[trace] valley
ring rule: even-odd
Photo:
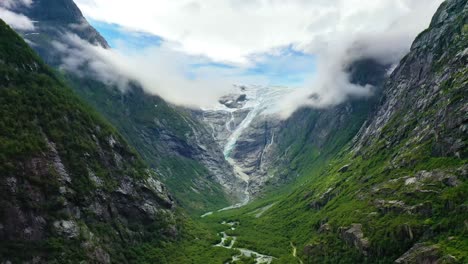
[[[340,46],[324,43],[343,57],[336,67],[334,54],[325,53],[330,64],[327,70],[336,74],[323,87],[308,95],[287,118],[281,112],[288,99],[298,89],[286,86],[243,84],[232,85],[212,105],[200,107],[178,104],[149,91],[147,82],[137,78],[124,80],[125,90],[116,80],[125,79],[117,59],[106,61],[113,48],[72,0],[36,0],[19,4],[0,4],[0,10],[21,14],[35,22],[31,28],[14,29],[0,19],[0,263],[67,263],[262,264],[346,263],[453,264],[468,263],[468,2],[464,0],[443,0],[427,26],[400,57],[387,50],[354,43],[342,54],[338,52]],[[190,82],[198,82],[197,74],[209,72],[217,67],[228,73],[237,66],[227,66],[198,54],[197,60],[178,55],[177,59],[189,61],[190,67],[182,67]],[[248,77],[267,70],[254,68],[277,56],[296,57],[295,45],[289,44],[287,52],[273,51],[266,55],[250,54]],[[355,89],[368,89],[365,95],[349,93]],[[325,104],[328,93],[334,93],[335,99]],[[317,54],[318,73],[322,73],[321,59]],[[203,12],[193,6],[183,12]],[[282,61],[278,68],[288,68],[287,63]],[[232,78],[218,72],[216,77]],[[148,32],[132,32],[139,37]],[[391,62],[381,54],[393,56]],[[161,58],[172,53],[160,52]],[[204,88],[197,86],[202,97]],[[89,56],[89,50],[100,51]]]

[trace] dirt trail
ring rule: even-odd
[[[292,248],[292,253],[293,257],[297,258],[299,262],[299,263],[303,264],[303,261],[298,257],[297,256],[297,249],[292,242],[291,240],[290,244]]]

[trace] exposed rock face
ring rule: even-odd
[[[432,246],[425,245],[420,243],[414,245],[411,249],[395,261],[395,263],[400,264],[439,264],[446,263],[448,264],[453,263],[457,263],[457,261],[454,257],[450,256],[444,256],[442,257],[437,246],[432,245]]]
[[[328,189],[315,200],[313,201],[309,204],[310,207],[316,210],[320,210],[323,207],[332,199],[339,194],[338,190],[334,188],[330,188]]]
[[[125,94],[113,86],[104,83],[94,78],[95,74],[86,74],[82,75],[71,72],[66,76],[70,84],[82,98],[103,114],[136,149],[145,160],[158,173],[180,203],[191,212],[199,213],[225,206],[234,201],[243,199],[241,190],[245,189],[243,182],[238,180],[229,164],[225,159],[220,148],[214,144],[210,127],[206,127],[189,111],[168,104],[158,97],[146,94],[138,84],[133,83]],[[15,11],[23,13],[36,22],[34,32],[23,32],[23,36],[34,44],[33,47],[48,64],[54,67],[59,67],[64,63],[63,59],[68,55],[57,51],[56,43],[67,43],[63,36],[67,33],[75,34],[85,41],[106,48],[110,48],[106,41],[86,20],[79,9],[72,0],[37,0],[29,7],[21,7]],[[245,97],[237,96],[231,103],[227,98],[224,103],[234,105],[243,103]],[[92,71],[83,67],[82,71]]]
[[[218,143],[219,147],[223,150],[225,158],[229,160],[233,165],[238,176],[248,182],[248,193],[253,194],[258,193],[265,183],[272,175],[269,175],[265,166],[270,158],[268,156],[274,146],[275,137],[274,134],[277,129],[280,122],[278,118],[270,112],[278,102],[280,97],[290,90],[284,87],[277,87],[237,86],[238,90],[237,94],[234,93],[221,98],[220,105],[212,109],[202,111],[199,115],[206,125],[211,128],[212,134]]]
[[[243,107],[245,104],[247,99],[247,95],[245,94],[230,94],[232,95],[228,95],[221,97],[218,102],[224,105],[229,108],[234,108],[238,109]]]
[[[368,239],[364,237],[364,234],[362,230],[362,225],[360,224],[352,224],[351,227],[341,227],[339,231],[342,238],[346,243],[355,247],[364,255],[368,255],[368,250],[370,246]]]
[[[311,218],[320,219],[326,218],[326,222],[334,223],[346,220],[364,224],[340,228],[340,238],[350,245],[350,250],[333,256],[341,247],[304,252],[312,263],[334,262],[365,263],[422,263],[426,264],[445,263],[467,263],[466,245],[459,245],[466,241],[465,234],[467,229],[466,212],[467,153],[468,79],[468,2],[464,0],[448,0],[441,5],[428,28],[417,37],[409,53],[395,69],[382,86],[380,101],[353,139],[350,147],[345,146],[324,171],[299,195],[293,196],[283,208],[287,213],[279,213],[271,218],[304,216],[289,209],[302,197],[303,207],[310,205],[309,197],[314,197],[312,206],[317,210],[311,211]],[[322,195],[309,190],[333,188],[341,182],[340,193],[329,202],[332,206],[322,206],[328,199],[319,199]],[[336,238],[312,229],[310,242],[328,245],[336,244]],[[352,252],[355,247],[360,254]],[[332,181],[324,186],[324,181]]]
[[[226,108],[202,111],[199,115],[211,129],[213,136],[224,151],[224,154],[248,180],[248,192],[254,196],[260,195],[265,184],[282,184],[293,179],[290,175],[295,175],[298,168],[292,165],[298,163],[297,159],[303,159],[306,154],[317,152],[317,156],[326,155],[334,151],[330,146],[340,144],[336,141],[339,136],[343,141],[347,138],[339,135],[341,130],[349,130],[348,139],[353,136],[353,131],[357,132],[360,126],[376,102],[376,97],[369,99],[355,101],[324,110],[308,109],[302,109],[287,120],[282,120],[267,110],[270,107],[274,109],[274,105],[280,103],[281,95],[289,91],[285,87],[282,92],[278,87],[251,87],[239,86],[239,93],[224,96],[219,102]],[[349,69],[351,82],[363,85],[369,84],[376,87],[376,95],[387,73],[388,66],[381,65],[370,59],[363,59],[350,64]]]
[[[282,184],[292,180],[299,169],[296,165],[302,166],[302,160],[306,159],[305,155],[325,156],[334,151],[332,146],[341,144],[338,140],[352,139],[353,131],[357,131],[377,101],[377,96],[369,99],[357,100],[326,109],[302,109],[286,120],[281,120],[273,115],[259,115],[254,118],[238,138],[230,156],[250,178],[250,191],[253,196],[260,194],[267,181],[271,184]],[[352,63],[349,68],[351,82],[363,85],[368,84],[375,86],[376,95],[379,95],[379,88],[386,76],[388,66],[380,64],[370,59],[364,59]],[[348,135],[342,137],[342,131],[348,131]]]
[[[65,33],[70,33],[75,34],[81,38],[95,45],[101,46],[105,48],[110,48],[105,39],[91,26],[83,16],[80,10],[72,0],[35,0],[30,7],[19,5],[14,11],[21,13],[25,15],[35,22],[35,28],[33,32],[25,32],[28,40],[34,43],[34,48],[43,58],[46,62],[52,65],[59,65],[61,60],[51,41],[60,41]]]
[[[332,231],[332,228],[330,224],[328,223],[324,223],[326,224],[321,225],[317,232],[320,233],[328,233]]]
[[[444,195],[455,189],[459,191],[460,184],[466,184],[467,134],[468,99],[466,95],[468,84],[468,4],[466,0],[450,0],[444,2],[435,15],[428,29],[421,33],[414,42],[409,53],[394,71],[385,84],[382,91],[383,96],[378,109],[369,119],[357,135],[353,149],[356,158],[364,160],[379,154],[388,164],[378,176],[374,175],[367,179],[362,179],[363,183],[380,176],[380,183],[373,186],[370,191],[360,190],[360,197],[374,198],[369,206],[375,206],[382,215],[392,214],[398,216],[409,214],[424,219],[439,216],[438,220],[445,219],[440,215],[451,214],[463,219],[462,213],[466,199],[445,198]],[[437,246],[426,246],[422,244],[417,244],[395,262],[397,263],[443,263],[452,261],[453,257],[439,255]],[[402,242],[415,240],[424,241],[435,235],[428,231],[424,234],[409,225],[404,225],[395,230]],[[413,169],[417,172],[387,181],[383,175],[391,177],[398,172],[407,171]],[[450,160],[452,164],[439,165],[432,160]],[[462,228],[461,221],[454,222],[452,228]],[[426,169],[420,164],[427,164],[437,169]],[[420,225],[419,229],[428,228]]]
[[[468,149],[465,144],[466,134],[467,97],[462,95],[466,93],[467,77],[467,66],[468,54],[466,45],[467,35],[465,24],[467,15],[467,2],[462,0],[452,0],[444,3],[434,17],[429,29],[420,34],[414,42],[409,53],[395,70],[387,83],[383,92],[383,99],[378,111],[361,131],[362,135],[356,147],[357,152],[365,146],[369,146],[381,140],[385,142],[385,148],[393,148],[405,138],[411,139],[401,148],[400,154],[431,139],[436,142],[432,149],[433,156],[439,156],[466,158]],[[398,155],[394,159],[393,166],[398,167],[407,166],[409,161]],[[432,108],[436,112],[428,114]]]
[[[154,171],[148,168],[113,128],[74,95],[38,58],[22,39],[0,20],[0,70],[10,78],[0,78],[0,109],[2,113],[0,127],[1,146],[0,153],[0,262],[21,263],[28,260],[34,263],[73,262],[87,261],[107,264],[116,258],[125,259],[121,249],[149,238],[168,241],[177,237],[179,231],[175,221],[174,202]],[[36,67],[20,67],[33,61]]]
[[[238,109],[229,111],[225,110],[207,110],[199,112],[196,112],[198,118],[206,123],[207,128],[215,142],[217,143],[220,150],[223,150],[227,143],[228,139],[234,131],[242,122],[247,116],[250,111],[249,109],[244,109],[240,108]]]

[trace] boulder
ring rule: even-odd
[[[313,209],[318,210],[324,207],[328,202],[334,198],[337,194],[336,190],[333,188],[328,188],[326,192],[325,192],[317,199],[313,201],[309,204],[309,207]]]
[[[60,221],[54,221],[53,225],[56,231],[60,234],[68,238],[73,238],[78,237],[80,229],[75,221],[67,220],[62,220]]]
[[[340,229],[339,229],[341,237],[348,245],[356,247],[360,252],[362,254],[367,256],[370,245],[368,239],[364,237],[364,234],[362,230],[362,225],[360,224],[352,224],[351,227],[340,227]]]
[[[328,223],[324,223],[326,224],[321,225],[319,229],[318,228],[318,233],[329,233],[332,229],[331,225]]]
[[[343,173],[349,170],[349,169],[351,165],[352,164],[348,164],[346,165],[345,165],[338,170],[338,172]]]
[[[441,256],[438,247],[434,245],[425,245],[421,243],[416,244],[410,249],[395,261],[395,263],[400,264],[428,264],[451,263],[455,263],[456,259],[452,256]]]

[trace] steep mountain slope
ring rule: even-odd
[[[72,91],[63,84],[15,32],[0,20],[0,257],[2,263],[29,261],[36,263],[75,263],[86,261],[94,263],[127,262],[129,258],[128,246],[150,241],[155,245],[175,239],[178,235],[173,201],[153,170],[149,169],[113,128],[92,110],[82,103]]]
[[[92,105],[112,123],[119,131],[136,149],[150,166],[156,170],[173,194],[175,199],[185,208],[192,213],[201,213],[209,210],[223,207],[242,197],[237,197],[238,189],[242,189],[242,182],[238,181],[233,172],[231,167],[224,159],[221,149],[217,148],[204,125],[194,118],[190,112],[166,103],[159,97],[146,94],[138,84],[134,83],[126,92],[122,92],[115,86],[106,84],[94,78],[92,74],[77,74],[73,72],[63,72],[71,86],[84,100]],[[63,42],[65,33],[72,33],[89,42],[108,48],[108,44],[96,30],[90,26],[72,0],[36,0],[30,8],[24,7],[17,11],[24,13],[37,22],[35,32],[23,32],[23,36],[33,43],[33,47],[48,64],[54,67],[59,67],[63,62],[64,54],[59,53],[53,44]]]
[[[362,59],[352,63],[349,67],[350,81],[357,84],[374,86],[374,95],[368,98],[351,100],[345,103],[325,109],[315,109],[305,108],[298,111],[292,116],[285,120],[281,120],[274,116],[257,115],[238,138],[236,143],[231,152],[231,157],[251,179],[250,184],[250,190],[254,195],[258,195],[268,190],[275,190],[286,184],[295,180],[297,175],[318,163],[324,162],[339,151],[341,147],[345,144],[355,135],[377,103],[381,90],[381,86],[387,75],[388,66],[382,65],[371,59]]]
[[[401,62],[383,86],[381,102],[354,139],[328,162],[319,164],[302,172],[301,181],[295,190],[280,197],[270,196],[266,200],[256,202],[242,209],[213,215],[203,220],[211,223],[233,220],[238,221],[236,246],[255,250],[261,253],[278,257],[278,263],[297,263],[301,262],[290,252],[296,247],[298,257],[305,263],[466,263],[468,259],[467,221],[468,217],[467,141],[468,36],[468,5],[466,0],[449,0],[444,2],[435,15],[428,29],[416,38],[410,52]]]
[[[114,87],[108,87],[99,82],[88,79],[81,79],[69,74],[68,79],[74,86],[77,93],[100,111],[107,118],[111,121],[142,156],[158,173],[179,202],[184,208],[193,213],[200,214],[209,210],[221,208],[238,199],[236,190],[241,188],[242,183],[237,181],[229,164],[225,161],[221,151],[213,142],[211,135],[204,126],[197,121],[189,111],[171,106],[159,97],[146,95],[142,89],[137,86],[124,93]]]
[[[43,58],[48,64],[60,64],[60,58],[54,48],[52,44],[52,40],[58,40],[67,32],[71,32],[77,35],[81,38],[93,44],[108,48],[109,46],[105,39],[89,24],[73,1],[61,0],[34,0],[30,6],[18,5],[14,7],[14,11],[25,15],[35,22],[35,28],[33,32],[24,32],[29,40],[35,43],[34,48]]]
[[[238,86],[238,92],[222,97],[218,106],[200,111],[199,118],[205,122],[211,128],[211,132],[219,145],[224,151],[224,155],[235,167],[239,177],[247,181],[246,192],[253,198],[265,195],[271,191],[275,191],[294,181],[301,172],[326,161],[338,152],[358,131],[370,113],[375,107],[380,97],[382,83],[387,78],[389,66],[383,65],[372,59],[367,58],[351,62],[348,68],[350,81],[355,84],[366,85],[372,85],[374,93],[367,98],[354,98],[348,102],[324,109],[303,108],[287,119],[283,120],[275,114],[281,103],[281,98],[294,90],[284,87]]]

